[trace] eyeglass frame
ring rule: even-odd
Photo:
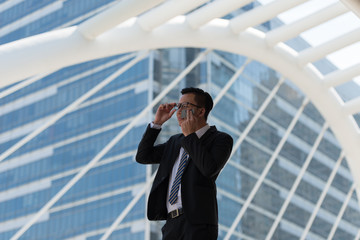
[[[186,103],[186,107],[187,109],[187,105],[191,105],[196,107],[199,108],[204,108],[202,107],[197,105],[189,102],[184,102],[182,103],[177,103],[174,108],[177,110],[181,109],[184,107],[181,105],[185,105]]]

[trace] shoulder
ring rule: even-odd
[[[209,130],[208,131],[209,137],[212,138],[217,141],[224,141],[224,143],[228,143],[232,145],[233,141],[233,139],[229,134],[218,130],[215,126],[211,126]]]
[[[220,131],[215,127],[217,126],[211,126],[209,130],[210,132],[219,136],[223,136],[224,137],[229,138],[233,139],[232,138],[228,133],[221,131]]]
[[[184,137],[184,135],[179,133],[180,134],[177,134],[170,136],[167,142],[170,144],[176,144],[180,142]]]

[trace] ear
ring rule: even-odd
[[[200,108],[198,112],[199,116],[200,117],[204,117],[205,113],[205,108]]]

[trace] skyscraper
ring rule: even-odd
[[[41,127],[92,89],[100,88],[59,120],[0,163],[0,239],[9,239],[67,185],[86,166],[106,151],[103,157],[48,210],[43,213],[38,222],[24,232],[23,239],[99,239],[149,181],[154,169],[136,164],[133,159],[141,134],[152,117],[150,112],[143,118],[111,148],[107,149],[112,140],[124,131],[140,112],[174,80],[195,58],[204,53],[204,49],[180,48],[150,51],[141,61],[132,62],[139,53],[130,53],[87,62],[65,68],[47,75],[35,83],[0,100],[0,150],[2,155],[28,134]],[[219,51],[210,51],[166,96],[161,102],[178,101],[180,89],[187,86],[197,86],[208,90],[217,101],[208,122],[232,135],[235,141],[244,138],[218,179],[218,197],[220,216],[220,239],[224,238],[242,207],[246,210],[236,227],[232,239],[264,239],[277,219],[278,213],[284,206],[285,212],[274,232],[273,239],[298,239],[305,228],[337,160],[342,159],[340,146],[315,108],[292,83],[273,70],[258,62],[249,60],[244,57]],[[54,29],[78,24],[117,2],[115,1],[91,1],[87,0],[47,1],[0,1],[0,45],[5,43]],[[310,229],[307,239],[325,239],[329,234],[353,181],[344,159]],[[125,218],[111,235],[111,239],[159,239],[158,224],[149,225],[145,216],[146,197],[142,196]],[[335,233],[334,239],[353,239],[360,225],[359,205],[354,193]],[[173,118],[163,129],[159,142],[180,130]],[[269,163],[268,171],[250,203],[245,203]],[[329,62],[321,61],[318,66],[325,72],[334,68]],[[307,43],[297,38],[292,44],[298,49]],[[234,82],[226,93],[221,91],[234,76]],[[281,22],[272,21],[258,27],[269,28]],[[101,81],[111,81],[100,89]],[[251,4],[238,13],[251,9]],[[348,92],[345,88],[343,97],[347,97]],[[115,74],[120,68],[125,71]],[[293,197],[287,198],[293,190]],[[347,88],[355,89],[356,85]]]

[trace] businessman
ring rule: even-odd
[[[218,209],[216,195],[216,186],[215,182],[221,170],[227,161],[231,153],[233,141],[228,134],[218,131],[215,126],[208,126],[207,118],[213,106],[213,100],[208,93],[198,88],[184,88],[181,92],[179,103],[171,103],[161,104],[157,110],[154,121],[149,124],[138,147],[136,161],[143,164],[160,164],[149,196],[147,213],[149,220],[167,220],[162,229],[163,240],[216,240],[218,235]],[[163,124],[172,117],[175,112],[182,133],[170,137],[167,142],[158,145],[154,145]]]

